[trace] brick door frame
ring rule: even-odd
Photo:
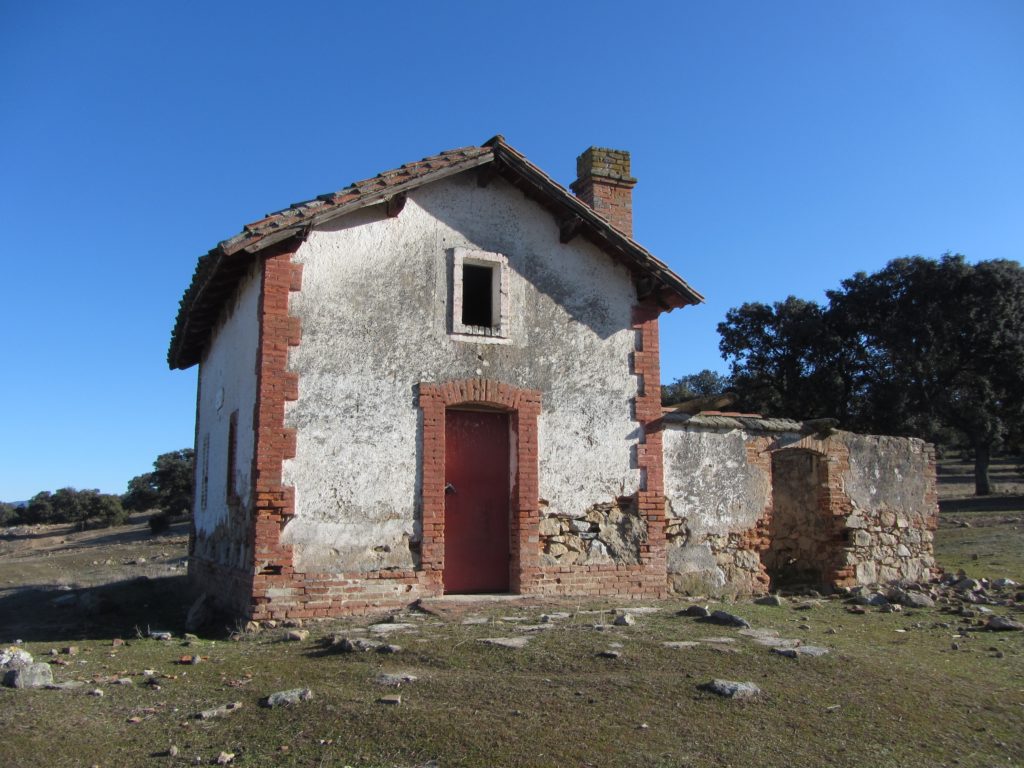
[[[508,413],[510,417],[511,457],[513,468],[510,505],[510,592],[517,593],[539,572],[539,518],[538,423],[541,406],[541,393],[481,378],[421,383],[418,387],[418,404],[422,413],[422,450],[421,454],[422,490],[422,523],[421,570],[435,573],[439,581],[444,567],[445,462],[446,452],[446,411],[461,406],[485,407]]]

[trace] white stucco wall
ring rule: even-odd
[[[663,431],[665,488],[670,507],[669,517],[687,520],[687,528],[695,535],[740,532],[752,528],[771,498],[771,478],[748,463],[746,447],[747,434],[739,430],[724,432],[698,431],[670,425]]]
[[[749,464],[746,449],[747,434],[740,430],[721,432],[692,430],[670,422],[663,432],[663,447],[665,482],[668,511],[666,518],[668,539],[666,555],[670,584],[678,591],[716,594],[730,591],[730,579],[738,579],[737,568],[748,573],[760,566],[756,553],[731,552],[725,563],[720,555],[728,536],[752,529],[771,499],[771,479],[766,473]]]
[[[284,482],[296,487],[296,516],[284,527],[283,542],[293,545],[297,570],[370,569],[413,564],[408,541],[418,537],[420,411],[416,404],[416,383],[482,376],[542,392],[539,444],[540,491],[548,513],[582,516],[591,505],[635,492],[640,478],[631,452],[640,432],[630,412],[637,385],[628,368],[636,337],[630,328],[635,292],[628,271],[582,238],[560,245],[554,217],[499,178],[483,189],[471,173],[415,190],[398,218],[384,218],[379,207],[347,217],[339,227],[313,232],[294,258],[304,266],[302,291],[292,295],[290,309],[302,322],[302,344],[291,351],[289,366],[300,375],[299,400],[286,406],[286,425],[298,430],[297,455],[284,464]],[[452,249],[457,246],[501,253],[508,257],[510,312],[507,344],[454,340],[449,333]]]
[[[241,502],[240,508],[247,516],[251,509],[251,476],[254,445],[254,408],[256,400],[256,363],[259,328],[260,268],[258,263],[241,282],[238,291],[212,335],[213,340],[200,363],[196,461],[196,477],[194,516],[198,547],[203,547],[202,538],[211,536],[228,519],[227,490],[228,437],[230,415],[237,410],[237,434],[235,472],[235,488]],[[223,561],[225,554],[232,563],[241,556],[238,552],[222,552],[217,552],[217,559]],[[204,464],[207,472],[206,504],[203,508],[203,482]],[[244,541],[245,531],[243,526],[241,534],[230,534]],[[203,454],[208,441],[209,458]]]

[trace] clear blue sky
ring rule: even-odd
[[[708,297],[706,305],[674,312],[662,322],[664,380],[707,367],[723,370],[715,327],[730,306],[794,295],[819,300],[844,277],[905,255],[961,251],[971,259],[1020,258],[1024,235],[1024,3],[1020,2],[524,2],[263,3],[15,2],[0,2],[0,218],[3,224],[2,374],[0,380],[0,499],[18,500],[66,485],[119,492],[160,453],[193,443],[195,372],[168,371],[164,359],[177,304],[200,254],[265,213],[441,150],[480,142],[498,132],[564,185],[574,178],[575,156],[592,143],[633,152],[635,237]]]

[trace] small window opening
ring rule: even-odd
[[[510,316],[509,311],[510,277],[507,259],[503,254],[455,247],[452,256],[452,282],[450,327],[452,336],[462,341],[472,341],[476,343],[508,343],[510,339]]]
[[[493,271],[489,266],[470,264],[463,264],[462,284],[463,288],[462,323],[470,326],[493,327],[492,287]]]

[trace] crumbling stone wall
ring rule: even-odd
[[[634,566],[640,562],[640,546],[648,541],[646,520],[637,514],[635,497],[623,497],[612,502],[596,504],[589,509],[583,517],[548,515],[540,518],[539,533],[543,553],[541,565],[595,565],[616,563]]]
[[[888,582],[897,579],[924,581],[936,574],[932,548],[934,531],[938,523],[938,512],[934,447],[920,440],[847,434],[844,441],[849,451],[848,466],[842,478],[851,509],[845,519],[845,537],[849,540],[842,571],[837,577],[837,586]]]
[[[933,574],[932,533],[938,521],[933,448],[920,440],[856,435],[848,432],[809,433],[799,421],[706,413],[693,416],[670,414],[665,417],[664,437],[667,508],[666,525],[668,582],[673,591],[694,594],[754,594],[800,582],[819,587],[835,588],[901,579],[922,580]]]

